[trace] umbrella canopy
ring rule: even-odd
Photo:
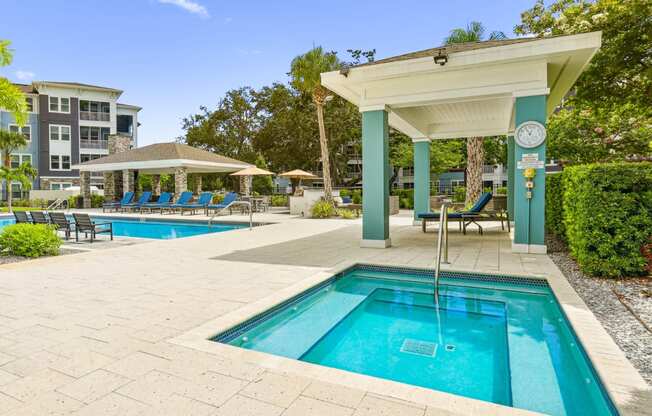
[[[304,171],[300,169],[296,169],[294,170],[282,173],[278,176],[294,179],[318,179],[318,177],[308,172]]]
[[[269,175],[274,175],[274,173],[257,167],[251,167],[229,174],[232,176],[248,176]]]

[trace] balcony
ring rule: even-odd
[[[97,121],[102,121],[109,122],[110,120],[110,113],[103,112],[81,111],[80,112],[80,120]]]
[[[96,140],[80,139],[80,149],[101,149],[105,150],[108,149],[108,140]]]

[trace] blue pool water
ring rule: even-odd
[[[102,217],[92,217],[95,222],[112,222],[115,236],[156,239],[173,239],[193,236],[202,234],[223,232],[246,227],[242,224],[237,224],[213,223],[210,228],[205,222],[156,221],[147,219],[148,220]],[[0,218],[0,232],[3,226],[14,223],[14,219],[4,218]]]
[[[555,415],[612,415],[617,414],[603,390],[597,377],[550,290],[545,284],[525,280],[506,283],[468,278],[442,278],[439,307],[435,305],[430,277],[417,273],[379,271],[367,268],[350,271],[284,305],[215,337],[216,341],[309,362],[529,410]]]

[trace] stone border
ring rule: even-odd
[[[232,359],[251,363],[274,370],[291,372],[321,381],[363,390],[429,406],[442,410],[470,414],[532,415],[537,413],[424,388],[398,382],[304,362],[253,350],[244,349],[212,341],[213,337],[333,277],[361,263],[350,262],[336,268],[318,273],[278,292],[204,324],[168,341],[175,344]],[[548,277],[540,276],[534,277],[546,280],[589,358],[608,395],[621,415],[652,415],[651,397],[652,391],[617,346],[553,263],[554,268]],[[372,266],[397,267],[396,264],[374,264]],[[505,277],[504,273],[481,273]]]

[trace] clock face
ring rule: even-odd
[[[533,148],[539,146],[545,141],[546,135],[546,129],[541,123],[534,121],[528,121],[521,124],[516,128],[515,135],[515,139],[518,145],[525,148]]]

